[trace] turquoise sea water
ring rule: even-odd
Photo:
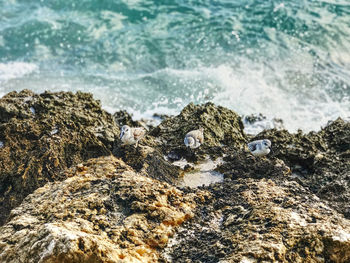
[[[46,90],[57,91],[63,90],[92,92],[112,114],[117,109],[125,109],[133,113],[135,118],[148,117],[155,113],[175,114],[190,102],[201,103],[209,101],[228,107],[243,115],[260,112],[270,118],[275,117],[283,119],[287,128],[293,131],[301,127],[305,131],[318,129],[328,121],[338,117],[349,118],[350,114],[350,0],[313,1],[309,0],[280,1],[176,0],[169,1],[143,0],[108,1],[104,0],[0,0],[0,97],[9,91],[27,88],[39,92]]]

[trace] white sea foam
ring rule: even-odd
[[[69,76],[63,70],[61,76],[52,75],[48,72],[39,71],[35,64],[19,62],[0,64],[0,97],[9,91],[27,88],[36,92],[51,91],[75,91],[80,90],[93,93],[95,98],[101,100],[103,108],[111,113],[123,109],[133,114],[134,119],[151,119],[155,113],[169,115],[177,115],[189,102],[200,103],[211,101],[219,105],[227,107],[242,115],[257,114],[261,113],[268,118],[257,125],[247,127],[250,133],[258,133],[264,128],[273,128],[273,118],[282,119],[286,128],[294,133],[298,128],[304,131],[317,130],[326,125],[329,120],[333,120],[339,117],[346,119],[350,117],[350,98],[345,96],[340,99],[335,99],[331,94],[332,87],[327,88],[312,82],[313,66],[308,55],[302,55],[298,58],[285,63],[279,62],[271,62],[269,67],[244,59],[235,64],[224,64],[214,67],[199,67],[184,69],[176,69],[166,68],[147,73],[128,73],[124,70],[104,73],[100,71],[88,78],[83,75]],[[303,65],[294,77],[291,73],[295,63]]]
[[[32,107],[30,107],[30,110],[33,115],[37,114],[36,113],[35,109]]]
[[[11,62],[9,63],[0,63],[0,84],[3,82],[13,79],[15,79],[20,78],[37,70],[38,70],[38,66],[32,63],[18,62]]]
[[[264,123],[249,127],[251,133],[258,133],[264,128],[273,128],[273,118],[279,118],[283,120],[285,128],[293,132],[300,128],[304,131],[318,130],[329,121],[341,117],[345,119],[350,116],[350,101],[348,97],[338,100],[334,99],[325,88],[319,85],[314,86],[310,83],[312,76],[312,65],[309,56],[300,57],[298,62],[294,59],[290,64],[297,63],[304,65],[296,77],[311,76],[304,79],[296,79],[291,82],[289,74],[290,65],[284,65],[288,69],[283,70],[283,64],[277,61],[272,70],[260,64],[255,65],[250,62],[243,62],[236,69],[231,65],[223,65],[216,67],[205,67],[192,70],[184,70],[164,69],[151,73],[135,76],[131,83],[137,78],[145,78],[166,79],[174,83],[174,89],[178,86],[183,90],[184,94],[180,97],[167,97],[161,101],[159,94],[148,105],[146,110],[141,110],[134,107],[126,108],[133,113],[135,119],[152,117],[153,113],[169,114],[178,114],[180,110],[190,102],[201,103],[208,101],[230,108],[242,115],[257,114],[261,113],[267,117]],[[140,91],[140,98],[145,98]],[[160,94],[166,91],[160,90]],[[261,124],[266,124],[263,128]]]
[[[212,76],[220,88],[215,95],[213,101],[218,104],[230,108],[243,115],[263,113],[270,121],[274,118],[281,118],[284,122],[284,126],[289,130],[295,132],[298,128],[305,131],[318,130],[329,120],[333,120],[338,117],[347,118],[350,114],[350,103],[349,98],[344,98],[340,101],[335,100],[320,86],[315,87],[309,86],[305,82],[304,86],[298,86],[288,83],[288,72],[284,72],[281,67],[280,72],[275,71],[273,77],[270,71],[262,66],[256,65],[242,64],[240,68],[234,69],[231,67],[223,65],[210,70],[206,69],[207,76]],[[306,65],[304,69],[304,74],[309,74],[309,63],[303,63]],[[289,85],[289,88],[282,87]]]

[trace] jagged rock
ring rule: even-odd
[[[243,131],[243,125],[240,117],[234,112],[224,107],[216,106],[212,103],[208,103],[203,105],[195,105],[191,103],[183,109],[179,115],[165,119],[158,127],[151,131],[151,135],[158,138],[168,146],[174,146],[183,145],[183,140],[186,133],[199,127],[204,127],[205,144],[209,146],[218,146],[225,144],[233,146],[240,149],[246,141]]]
[[[325,204],[316,196],[311,194],[296,182],[285,181],[278,184],[269,179],[261,179],[242,178],[237,180],[225,180],[224,183],[212,185],[205,188],[212,194],[202,203],[198,204],[195,217],[190,221],[184,224],[169,242],[168,246],[162,252],[162,262],[204,262],[208,263],[219,262],[310,262],[350,262],[350,222]]]
[[[222,155],[222,151],[221,147],[224,145],[238,149],[245,147],[246,139],[243,130],[243,124],[240,117],[234,112],[226,108],[214,105],[213,103],[209,103],[202,105],[195,105],[191,103],[183,109],[179,115],[165,119],[162,123],[152,130],[150,131],[150,135],[157,138],[161,149],[164,154],[182,157],[195,161],[199,158],[204,160],[203,156],[207,154],[214,156],[218,156]],[[203,126],[204,130],[204,144],[198,149],[196,149],[196,156],[193,155],[193,152],[185,148],[183,140],[186,133]]]
[[[178,167],[174,166],[164,158],[164,156],[159,149],[159,141],[152,136],[146,135],[139,143],[139,147],[123,145],[119,139],[115,140],[113,149],[113,153],[115,156],[120,158],[138,172],[146,175],[152,178],[167,182],[173,184],[177,182],[180,173],[180,169]],[[124,125],[128,125],[131,127],[143,127],[148,130],[151,126],[148,126],[149,122],[137,121],[132,121],[132,116],[125,111],[118,111],[113,115],[120,128]]]
[[[254,114],[250,114],[252,115],[247,115],[243,116],[243,122],[245,126],[245,127],[244,131],[249,135],[255,135],[260,132],[267,129],[271,129],[276,128],[274,129],[280,130],[285,129],[283,122],[283,121],[284,120],[275,118],[268,120],[265,115],[260,114],[256,115]]]
[[[269,138],[272,142],[271,158],[277,157],[285,162],[292,169],[292,174],[298,182],[309,189],[319,197],[330,202],[332,206],[342,213],[348,218],[350,218],[350,123],[340,119],[338,119],[318,132],[311,132],[305,135],[300,131],[296,134],[291,134],[285,130],[280,131],[272,130],[265,131],[257,135],[255,139],[264,138]]]
[[[122,161],[110,156],[90,160],[86,163],[77,165],[66,172],[67,179],[61,182],[49,183],[37,190],[26,198],[21,205],[12,211],[8,222],[0,228],[0,262],[137,262],[158,262],[159,251],[166,246],[169,239],[175,232],[176,228],[184,222],[192,218],[195,207],[195,199],[205,198],[205,193],[187,194],[165,183],[154,180],[136,173]]]
[[[272,142],[272,152],[265,157],[253,157],[246,147],[247,140],[240,117],[232,111],[209,103],[202,105],[189,104],[178,116],[168,117],[157,127],[151,130],[139,143],[139,147],[120,145],[118,125],[140,126],[125,112],[117,113],[114,118],[102,110],[99,103],[86,93],[45,93],[37,95],[29,91],[18,93],[10,93],[0,100],[0,220],[4,220],[13,207],[9,220],[0,229],[0,262],[210,262],[350,262],[350,221],[343,216],[350,217],[349,195],[350,161],[350,124],[339,119],[330,124],[319,132],[291,134],[284,130],[267,130],[250,139],[269,138]],[[221,172],[225,178],[223,182],[203,187],[191,188],[179,183],[181,173],[188,180],[204,159],[213,163],[216,157],[220,157],[214,166],[197,172]],[[185,148],[183,141],[185,133],[200,126],[204,128],[205,143],[195,150]],[[178,159],[184,165],[181,169],[170,162]],[[112,153],[116,155],[91,159]]]
[[[127,125],[131,127],[143,127],[147,130],[149,130],[157,126],[160,122],[161,121],[168,117],[167,115],[162,115],[154,114],[152,118],[148,119],[134,120],[133,121],[132,114],[130,114],[126,111],[125,110],[121,110],[114,113],[113,116],[116,122],[120,129],[123,125]]]
[[[132,119],[132,115],[127,112],[128,111],[122,110],[114,113],[113,116],[115,120],[116,123],[119,127],[120,128],[124,125],[129,125],[127,126],[133,127],[142,126],[142,125],[139,121],[135,121]]]
[[[60,172],[73,165],[93,157],[110,154],[113,146],[114,137],[119,135],[119,130],[110,114],[101,109],[100,102],[93,99],[91,94],[78,92],[74,94],[69,92],[60,92],[56,93],[46,92],[39,95],[27,90],[20,92],[11,92],[0,99],[0,140],[3,144],[0,148],[0,225],[4,223],[11,209],[20,204],[24,197],[49,181],[61,179]]]
[[[219,166],[216,170],[224,174],[225,178],[233,179],[244,178],[255,178],[257,179],[270,178],[286,180],[291,173],[290,168],[281,160],[277,158],[263,158],[255,157],[249,152],[240,150],[242,151],[229,152],[223,159],[223,164]]]
[[[138,172],[147,176],[154,179],[167,182],[171,184],[175,184],[179,179],[180,171],[179,167],[173,165],[165,159],[162,153],[158,149],[147,146],[140,146],[137,148],[127,145],[123,146],[116,144],[113,153],[115,156],[120,158]]]

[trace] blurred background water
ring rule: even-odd
[[[297,0],[293,1],[251,0],[230,1],[226,0],[63,0],[0,0],[0,97],[12,90],[30,89],[36,92],[51,91],[75,91],[80,90],[93,93],[95,98],[100,99],[105,109],[112,113],[120,109],[125,109],[134,114],[134,118],[149,117],[154,113],[177,114],[188,102],[203,103],[209,101],[228,107],[243,115],[262,113],[269,118],[282,118],[286,127],[291,131],[301,128],[305,131],[316,130],[337,117],[350,118],[350,0]]]

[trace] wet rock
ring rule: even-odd
[[[310,193],[297,183],[287,181],[279,185],[271,180],[263,179],[240,178],[236,180],[225,180],[224,183],[212,185],[206,188],[210,193],[206,199],[199,203],[194,218],[184,224],[169,242],[168,246],[162,252],[162,262],[300,262],[348,262],[350,258],[350,223],[339,214],[327,206],[316,196]]]
[[[319,132],[311,132],[305,135],[300,131],[296,134],[291,134],[285,130],[280,131],[272,130],[268,130],[261,133],[255,138],[269,138],[272,142],[272,150],[270,154],[271,158],[277,157],[285,162],[292,170],[292,174],[297,181],[321,198],[330,202],[331,206],[337,209],[337,211],[342,213],[349,219],[350,217],[350,123],[341,119],[337,119]]]
[[[62,179],[60,172],[73,165],[93,157],[111,154],[115,135],[119,136],[119,131],[111,115],[101,109],[100,102],[93,99],[91,94],[78,92],[74,94],[69,92],[60,92],[56,93],[46,92],[39,95],[27,90],[20,92],[11,92],[0,99],[0,141],[4,143],[0,150],[0,225],[5,221],[11,209],[20,204],[24,197],[49,181]]]
[[[121,145],[118,125],[140,126],[145,124],[134,122],[127,112],[116,113],[113,117],[101,110],[99,102],[93,100],[91,95],[82,93],[46,93],[37,95],[29,91],[9,94],[0,100],[0,216],[14,208],[7,223],[0,228],[0,262],[238,262],[350,262],[350,220],[350,206],[349,182],[350,174],[349,123],[339,119],[331,123],[319,132],[289,134],[286,130],[266,130],[254,137],[245,135],[240,117],[232,111],[212,104],[199,105],[189,104],[178,116],[166,117],[158,127],[151,129],[139,143],[139,147]],[[272,152],[265,157],[253,157],[245,144],[250,140],[265,138],[272,140]],[[197,149],[187,149],[182,142],[187,131],[204,127],[205,143]],[[203,185],[201,180],[192,188],[195,176],[205,175],[221,176]]]
[[[163,114],[154,113],[152,117],[157,120],[161,121],[165,121],[164,120],[171,117],[171,115]]]
[[[176,228],[192,217],[195,206],[195,194],[187,194],[165,183],[151,179],[136,173],[122,161],[111,156],[92,159],[85,163],[72,168],[66,172],[67,179],[61,182],[49,183],[28,196],[21,205],[12,211],[8,223],[0,228],[0,262],[158,262],[160,250],[166,246],[170,237],[174,235]],[[199,192],[196,198],[201,197]]]

